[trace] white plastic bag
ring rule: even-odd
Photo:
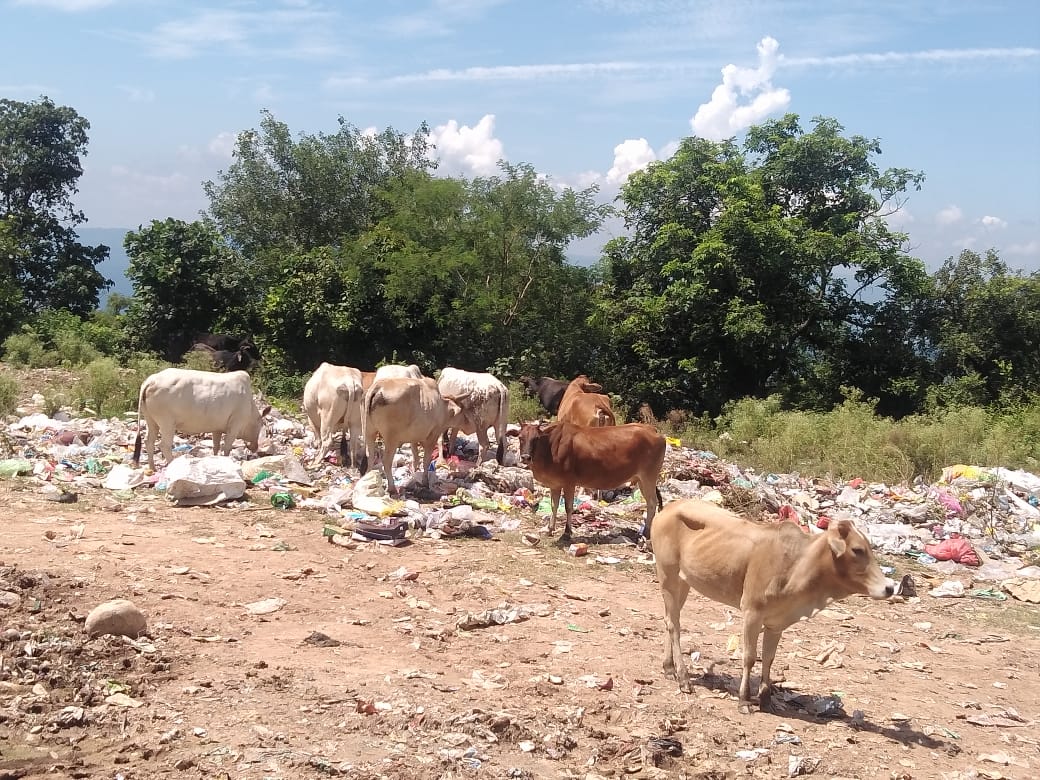
[[[180,506],[208,505],[239,498],[245,494],[246,484],[238,463],[228,456],[212,456],[202,457],[182,456],[172,460],[165,472],[167,483],[166,496]]]

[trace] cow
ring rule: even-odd
[[[138,410],[138,429],[132,461],[134,467],[139,466],[142,442],[140,423],[143,417],[147,428],[146,450],[149,467],[154,468],[155,437],[160,436],[160,446],[167,465],[173,460],[173,438],[177,431],[186,434],[201,434],[212,432],[214,454],[221,450],[221,440],[223,436],[223,455],[229,455],[236,439],[241,438],[254,453],[259,449],[264,417],[270,410],[270,405],[258,412],[249,375],[243,371],[234,371],[226,374],[177,368],[168,368],[146,377],[140,388]]]
[[[255,362],[259,362],[261,357],[258,349],[250,337],[240,338],[225,334],[197,333],[192,341],[196,345],[202,344],[209,347],[215,351],[237,352],[241,350]]]
[[[458,433],[470,434],[475,432],[478,440],[478,462],[482,462],[490,446],[487,430],[493,427],[497,446],[495,456],[498,463],[502,465],[504,454],[505,434],[509,413],[509,390],[502,382],[490,374],[465,371],[451,367],[444,367],[438,379],[438,388],[443,397],[465,397],[465,401],[461,403],[464,422],[460,425],[450,428],[446,435],[447,453],[454,453]]]
[[[234,351],[213,348],[203,343],[195,343],[190,350],[208,355],[211,359],[215,368],[230,371],[240,370],[249,371],[257,361],[249,345],[245,344]]]
[[[304,388],[303,407],[312,425],[319,448],[315,461],[319,463],[331,447],[333,438],[337,432],[342,431],[344,436],[341,446],[341,463],[346,463],[349,455],[350,464],[357,466],[364,454],[364,440],[362,434],[361,410],[364,393],[362,372],[355,368],[323,362],[309,378]],[[346,442],[349,435],[349,454]]]
[[[371,386],[374,381],[376,373],[375,371],[361,371],[362,385],[364,391],[366,392]]]
[[[373,381],[388,378],[407,378],[422,379],[424,376],[418,366],[414,364],[408,365],[392,364],[388,364],[383,366],[378,367],[375,373]]]
[[[562,540],[569,540],[571,536],[571,516],[575,489],[578,484],[595,489],[612,489],[631,482],[637,484],[648,506],[644,534],[648,529],[661,501],[658,484],[666,450],[666,439],[650,426],[637,423],[605,427],[587,427],[565,422],[547,424],[524,422],[518,430],[506,434],[519,436],[521,462],[530,465],[534,478],[549,488],[552,511],[548,530],[550,535],[555,532],[558,505],[561,492],[564,498],[565,524]]]
[[[441,436],[448,427],[460,424],[463,417],[459,401],[464,399],[445,398],[441,394],[434,379],[427,377],[420,378],[392,378],[377,379],[365,394],[362,409],[362,422],[365,451],[359,470],[364,475],[375,456],[377,435],[381,435],[384,443],[383,468],[390,496],[398,494],[392,475],[392,464],[394,453],[405,442],[411,443],[414,469],[419,470],[418,446],[423,448],[423,479],[426,486],[430,486],[430,467]]]
[[[616,422],[609,397],[599,392],[603,387],[590,381],[586,375],[580,375],[570,382],[560,401],[557,417],[559,421],[588,426],[614,426]]]
[[[880,600],[892,596],[895,584],[882,573],[866,537],[847,520],[832,521],[825,532],[810,536],[788,521],[772,524],[752,522],[714,504],[693,498],[671,502],[653,521],[650,534],[664,606],[667,635],[663,670],[677,679],[681,692],[691,692],[689,675],[680,650],[680,613],[691,587],[710,599],[740,610],[743,617],[743,663],[737,708],[744,714],[750,713],[750,676],[757,654],[758,637],[762,634],[762,673],[758,694],[759,708],[770,709],[770,671],[783,630],[834,600],[861,593]]]
[[[529,395],[538,399],[551,416],[557,414],[562,397],[569,384],[568,380],[562,380],[544,376],[536,378],[527,375],[519,377],[520,383],[525,387]]]

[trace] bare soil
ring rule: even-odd
[[[665,633],[653,567],[631,547],[592,543],[589,556],[574,558],[548,538],[531,548],[515,531],[490,540],[418,538],[397,549],[366,542],[348,550],[323,537],[324,516],[302,510],[177,508],[146,492],[122,502],[101,491],[81,493],[75,505],[48,502],[26,478],[0,480],[0,778],[393,778],[678,777],[1015,778],[1040,777],[1040,613],[1021,602],[929,598],[927,572],[914,570],[921,599],[882,602],[851,598],[786,631],[777,660],[777,713],[737,714],[739,614],[694,595],[684,611],[684,652],[700,651],[696,691],[686,696],[660,670]],[[149,639],[87,638],[82,620],[98,602],[128,597],[149,617]],[[459,620],[505,604],[529,608],[527,620],[462,630]],[[272,597],[285,601],[274,613],[254,615],[244,606]],[[541,521],[523,511],[521,532],[535,532]],[[902,559],[889,561],[900,575],[910,570]],[[617,556],[622,563],[596,563],[596,555]]]

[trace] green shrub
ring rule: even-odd
[[[140,383],[137,378],[137,372],[132,369],[126,370],[121,369],[114,359],[109,357],[103,357],[95,360],[85,367],[83,377],[77,388],[79,405],[85,411],[89,410],[99,417],[105,417],[121,415],[135,406]]]
[[[17,406],[20,394],[20,386],[18,382],[15,378],[0,373],[0,416],[4,416],[13,413]]]
[[[11,335],[3,342],[3,357],[5,361],[15,366],[31,368],[45,368],[52,367],[58,364],[59,360],[57,353],[48,349],[39,336],[29,326],[23,326],[22,331]]]
[[[529,397],[525,387],[520,382],[513,381],[507,383],[510,395],[510,404],[509,421],[515,423],[547,418],[548,414],[541,406],[537,398]]]

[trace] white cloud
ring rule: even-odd
[[[211,156],[227,160],[230,160],[237,143],[238,133],[227,131],[222,131],[210,140],[207,145],[207,150]]]
[[[389,83],[495,81],[513,81],[544,80],[563,77],[583,77],[609,73],[619,73],[649,69],[650,65],[628,62],[609,62],[598,62],[560,64],[510,65],[487,67],[478,66],[455,70],[447,69],[436,69],[414,74],[405,74],[387,79]]]
[[[623,184],[634,171],[641,170],[658,158],[645,138],[628,139],[614,147],[614,160],[613,165],[606,174],[607,181],[612,184]]]
[[[114,4],[117,0],[15,0],[14,5],[40,7],[67,12],[77,12],[98,9]]]
[[[494,175],[497,171],[497,162],[504,157],[502,141],[494,137],[495,114],[485,114],[474,127],[459,124],[453,119],[442,125],[435,127],[431,132],[431,140],[436,148],[435,153],[441,162],[441,170],[450,174],[468,174],[482,176]]]
[[[743,68],[729,63],[722,70],[722,83],[716,87],[709,102],[702,104],[690,122],[693,131],[698,135],[711,140],[723,140],[759,122],[771,114],[785,109],[790,104],[790,94],[787,89],[774,87],[771,80],[777,66],[778,42],[769,36],[761,40],[757,46],[759,61],[758,68]]]
[[[960,49],[937,49],[909,52],[860,53],[819,57],[792,57],[780,56],[781,67],[811,66],[858,66],[901,65],[913,62],[940,64],[984,60],[1005,60],[1028,59],[1040,57],[1040,49],[1023,47],[1013,48]]]
[[[951,205],[940,210],[935,217],[935,221],[941,225],[952,225],[960,221],[963,217],[963,212],[957,205]]]
[[[1008,224],[1004,219],[994,216],[985,215],[981,219],[982,225],[989,229],[1001,229],[1006,228]]]

